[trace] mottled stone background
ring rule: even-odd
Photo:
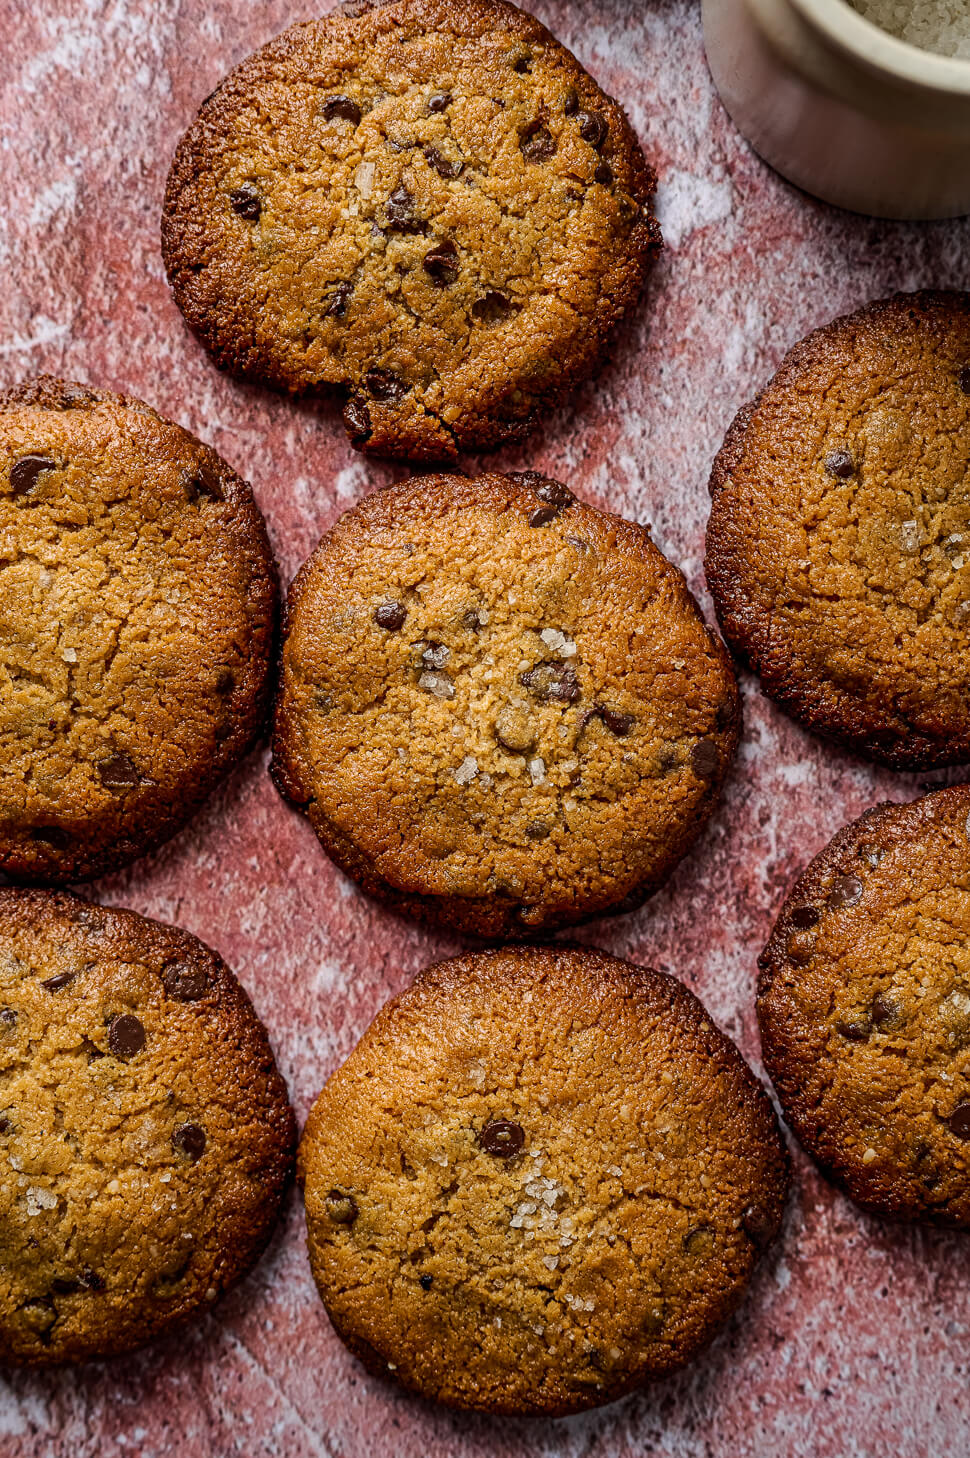
[[[970,1454],[968,1242],[955,1236],[895,1229],[860,1216],[796,1155],[797,1183],[781,1251],[765,1265],[738,1319],[689,1372],[594,1415],[544,1424],[481,1420],[431,1409],[366,1376],[331,1334],[308,1277],[297,1197],[263,1265],[216,1310],[190,1329],[132,1358],[71,1372],[0,1379],[0,1452],[4,1455],[334,1455],[409,1458],[760,1455],[890,1458]],[[290,0],[0,0],[0,385],[42,369],[139,395],[214,444],[255,487],[287,580],[335,516],[392,474],[351,452],[332,408],[291,402],[220,377],[184,329],[164,284],[157,219],[169,156],[195,108],[231,65],[308,10]],[[803,332],[896,287],[968,285],[970,225],[891,225],[834,212],[793,191],[752,156],[716,101],[704,60],[697,0],[533,0],[534,10],[625,105],[661,179],[659,205],[668,247],[642,308],[618,341],[610,365],[525,448],[501,456],[504,467],[542,466],[600,505],[646,521],[707,604],[701,569],[709,463],[734,412]],[[308,829],[276,796],[257,752],[187,831],[152,859],[96,888],[103,898],[181,924],[212,942],[237,970],[266,1020],[300,1115],[375,1012],[421,965],[458,944],[412,927],[370,904],[329,865]],[[921,782],[874,769],[811,740],[760,699],[747,681],[745,741],[723,807],[699,846],[663,893],[639,913],[588,928],[585,940],[685,978],[757,1066],[753,995],[755,958],[792,876],[840,824],[874,801],[913,795]]]

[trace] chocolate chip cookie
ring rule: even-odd
[[[762,959],[758,1006],[765,1060],[791,1126],[818,1163],[862,1206],[882,1216],[970,1227],[970,788],[960,784],[911,803],[881,805],[841,831],[808,868],[788,898]]]
[[[308,1119],[299,1154],[312,1271],[336,1332],[371,1371],[452,1406],[507,1413],[560,1414],[598,1405],[689,1360],[738,1305],[759,1253],[778,1230],[787,1188],[787,1159],[769,1101],[732,1043],[712,1025],[701,1003],[676,980],[589,949],[554,947],[475,953],[427,969],[380,1013],[349,1058],[327,1083]]]
[[[282,791],[304,810],[330,856],[369,892],[409,915],[490,937],[523,936],[636,905],[660,886],[710,815],[736,745],[739,719],[737,690],[726,652],[705,624],[681,574],[658,551],[644,528],[584,505],[561,483],[530,472],[511,476],[417,478],[377,492],[338,520],[290,588],[274,748],[274,774]]]
[[[271,1233],[290,1172],[295,1142],[294,1120],[266,1036],[242,988],[219,958],[191,935],[128,912],[93,905],[64,893],[0,890],[0,1361],[31,1365],[73,1362],[130,1350],[210,1303],[257,1259]]]
[[[322,19],[293,26],[235,69],[206,101],[179,145],[168,181],[162,229],[163,253],[178,307],[222,369],[294,392],[337,390],[346,401],[344,419],[353,443],[368,451],[415,460],[452,460],[459,449],[486,449],[525,434],[536,415],[597,369],[614,323],[634,303],[661,237],[649,206],[656,182],[623,112],[537,20],[501,0],[400,0],[377,6],[355,0]]]
[[[970,761],[970,401],[970,294],[925,292],[886,299],[821,329],[795,347],[765,391],[739,414],[714,465],[706,573],[725,635],[761,678],[763,690],[801,723],[893,768],[942,766]]]
[[[213,451],[139,401],[42,376],[0,395],[0,871],[16,879],[54,882],[90,878],[127,863],[179,829],[223,776],[250,747],[265,718],[277,593],[275,570],[262,519],[248,487]]]

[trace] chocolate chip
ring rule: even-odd
[[[145,1032],[141,1021],[132,1014],[123,1014],[113,1017],[108,1026],[108,1048],[116,1057],[127,1059],[133,1057],[145,1047]]]
[[[31,829],[30,838],[34,841],[46,845],[55,850],[65,851],[71,846],[71,838],[68,832],[57,826],[39,826]]]
[[[541,121],[536,120],[529,124],[520,134],[519,148],[527,161],[534,163],[542,162],[552,156],[556,149],[556,143],[549,130]]]
[[[831,476],[841,479],[847,479],[854,474],[855,467],[852,455],[847,450],[838,450],[826,456],[824,463],[825,469]]]
[[[325,120],[339,119],[348,121],[356,127],[360,122],[362,114],[359,104],[351,98],[345,95],[336,95],[326,99],[321,108],[321,112]]]
[[[550,478],[543,477],[540,484],[535,487],[536,493],[542,500],[561,511],[575,501],[575,495],[568,487]],[[525,475],[533,475],[538,473],[521,473]]]
[[[564,99],[563,106],[565,116],[572,116],[576,115],[579,105],[579,101],[577,93],[571,90]]]
[[[58,1295],[66,1295],[76,1293],[80,1288],[80,1280],[55,1277],[51,1284],[51,1288],[54,1293]]]
[[[830,889],[827,899],[827,905],[834,910],[855,905],[861,900],[863,893],[863,884],[855,875],[845,875],[837,878]]]
[[[216,502],[223,501],[222,486],[217,474],[208,462],[200,461],[194,472],[185,478],[184,484],[189,501],[194,503],[201,499]]]
[[[714,778],[719,769],[720,759],[717,747],[713,740],[706,738],[702,738],[691,748],[690,761],[692,770],[698,778],[709,781]]]
[[[78,974],[74,971],[68,971],[53,976],[41,982],[41,986],[46,990],[50,992],[55,992],[70,984]]]
[[[369,437],[372,428],[369,411],[366,403],[359,396],[350,396],[343,408],[343,419],[350,433],[352,443],[359,445]]]
[[[423,267],[438,288],[453,284],[458,278],[460,269],[458,252],[452,240],[445,239],[423,257]]]
[[[633,726],[635,719],[633,715],[625,713],[597,704],[583,714],[583,726],[597,716],[611,732],[619,737],[627,736]]]
[[[399,399],[408,392],[409,387],[406,382],[393,372],[380,366],[370,366],[364,378],[364,384],[372,396],[379,401],[394,401]]]
[[[463,170],[465,164],[460,160],[449,160],[433,146],[429,146],[424,149],[424,155],[428,163],[441,177],[449,180],[457,178]]]
[[[608,124],[602,115],[593,111],[579,111],[576,117],[579,126],[580,136],[592,147],[598,150],[605,141],[608,135]]]
[[[741,1224],[745,1233],[759,1249],[768,1243],[772,1234],[772,1227],[766,1211],[758,1205],[752,1203],[745,1207],[741,1216]]]
[[[0,1008],[0,1030],[7,1031],[11,1030],[16,1026],[18,1019],[17,1011],[9,1007]]]
[[[122,791],[137,787],[141,782],[141,778],[135,765],[127,754],[117,753],[97,763],[97,771],[102,784],[105,788]]]
[[[166,994],[174,1000],[184,1002],[194,1002],[202,999],[209,992],[209,978],[204,971],[186,962],[172,962],[162,968],[160,975]]]
[[[429,1274],[422,1274],[419,1279],[419,1283],[423,1290],[426,1291],[430,1290],[433,1282],[433,1277]]]
[[[539,528],[547,525],[551,522],[556,519],[559,514],[559,508],[550,505],[537,508],[530,515],[528,519],[528,523],[531,528]]]
[[[0,1115],[0,1136],[7,1133],[13,1128],[11,1121],[4,1115]]]
[[[861,1042],[867,1041],[870,1035],[871,1027],[868,1021],[860,1018],[849,1021],[840,1021],[836,1023],[836,1028],[840,1035],[850,1041]]]
[[[517,74],[530,74],[532,58],[531,54],[518,57],[513,63],[512,68]]]
[[[348,302],[353,292],[353,284],[348,281],[340,281],[329,298],[324,313],[326,317],[343,317],[346,313]]]
[[[478,1137],[478,1143],[485,1152],[499,1158],[506,1159],[513,1157],[522,1149],[525,1139],[524,1131],[518,1123],[503,1120],[491,1122],[483,1128]]]
[[[491,290],[473,303],[471,312],[475,319],[487,324],[492,324],[504,321],[512,312],[512,305],[509,299],[502,293],[496,290]]]
[[[206,1135],[202,1127],[194,1123],[185,1123],[175,1127],[172,1136],[172,1144],[176,1151],[185,1155],[194,1163],[200,1158],[206,1147]]]
[[[377,625],[388,631],[396,631],[403,627],[407,617],[407,608],[398,601],[390,601],[380,605],[374,612],[374,618]]]
[[[391,232],[414,233],[424,231],[425,223],[416,215],[413,196],[402,183],[390,195],[385,205],[386,230]]]
[[[597,166],[594,171],[593,177],[595,182],[605,186],[610,185],[614,179],[613,171],[610,165],[605,161],[601,161]]]
[[[448,92],[439,92],[430,97],[427,104],[428,112],[432,114],[440,113],[446,110],[448,106],[452,103],[452,94]]]
[[[354,1223],[359,1213],[357,1204],[353,1197],[332,1188],[326,1199],[326,1206],[329,1217],[334,1223],[350,1225]]]
[[[820,919],[820,913],[816,907],[807,904],[795,908],[791,913],[790,920],[793,926],[800,929],[808,929],[817,925]]]
[[[223,668],[218,671],[214,686],[215,692],[220,695],[225,695],[231,692],[235,686],[235,676],[231,670]]]
[[[106,1286],[105,1278],[89,1267],[84,1267],[79,1278],[79,1284],[83,1289],[96,1291],[100,1292],[105,1290]]]
[[[963,1102],[957,1105],[947,1122],[952,1133],[962,1140],[970,1140],[970,1102]]]
[[[230,192],[229,197],[231,208],[237,215],[248,221],[258,221],[261,215],[262,201],[255,189],[248,185],[243,186]]]
[[[895,1023],[899,1017],[899,1008],[893,1001],[884,994],[880,993],[872,1001],[870,1012],[871,1021],[877,1028],[886,1026]]]
[[[970,364],[961,370],[958,376],[958,380],[960,387],[964,393],[970,395]]]
[[[10,469],[9,478],[11,491],[14,496],[20,496],[26,494],[36,485],[38,478],[43,472],[57,469],[57,463],[49,457],[41,454],[30,454],[17,460]]]
[[[550,835],[550,826],[543,821],[535,820],[529,823],[526,827],[525,833],[527,838],[534,841],[542,841]]]
[[[576,702],[580,696],[580,687],[576,673],[571,665],[557,662],[541,662],[520,675],[519,682],[537,698],[541,700],[569,703]]]

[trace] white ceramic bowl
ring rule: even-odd
[[[763,158],[793,183],[827,201],[862,213],[895,218],[941,218],[970,213],[970,61],[940,56],[904,43],[867,21],[844,0],[703,0],[705,43],[713,78],[731,118]]]

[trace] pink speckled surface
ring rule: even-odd
[[[0,1455],[275,1455],[620,1458],[636,1454],[898,1458],[970,1454],[968,1242],[956,1236],[894,1229],[859,1215],[796,1154],[797,1181],[782,1248],[762,1268],[743,1312],[691,1371],[595,1414],[549,1423],[493,1422],[436,1411],[366,1376],[330,1333],[305,1264],[298,1197],[261,1268],[198,1325],[131,1358],[74,1372],[0,1377]],[[212,442],[256,488],[286,581],[337,514],[392,474],[350,451],[332,407],[294,403],[220,377],[184,329],[164,283],[156,226],[169,155],[197,105],[231,65],[308,9],[279,0],[0,0],[0,385],[42,369],[139,395]],[[526,447],[494,459],[506,467],[541,466],[599,504],[646,521],[706,603],[701,568],[709,465],[731,416],[799,335],[893,287],[969,286],[970,224],[895,225],[839,214],[792,191],[749,153],[716,101],[703,57],[697,0],[534,0],[533,9],[625,105],[661,178],[660,211],[669,247],[642,309],[617,343],[612,364]],[[456,947],[372,906],[328,864],[308,827],[284,806],[268,782],[263,750],[241,768],[191,827],[155,857],[95,888],[104,899],[177,922],[212,942],[235,967],[265,1018],[300,1116],[381,1003],[427,961]],[[755,962],[780,897],[798,868],[842,822],[878,799],[910,797],[921,781],[876,770],[814,741],[786,721],[745,682],[747,729],[722,811],[667,889],[639,913],[587,928],[583,940],[680,974],[758,1066],[753,1000]]]

